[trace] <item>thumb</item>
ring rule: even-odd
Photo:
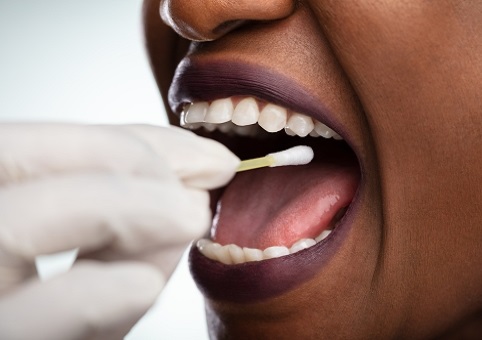
[[[79,339],[122,339],[154,302],[165,283],[163,276],[153,267],[140,263],[129,262],[110,264],[82,261],[75,265],[70,272],[46,282],[35,280],[0,298],[0,339],[48,339],[52,340]]]

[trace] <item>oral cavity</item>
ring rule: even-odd
[[[303,238],[294,243],[291,247],[281,246],[272,246],[263,250],[255,248],[241,247],[235,244],[222,245],[207,239],[202,239],[198,241],[196,245],[197,247],[203,255],[213,260],[218,261],[224,264],[237,264],[265,260],[293,254],[300,251],[311,247],[327,238],[331,234],[332,230],[324,230],[319,236],[314,239],[310,238]]]
[[[288,167],[254,170],[248,173],[238,174],[225,190],[218,203],[218,207],[211,231],[211,239],[200,239],[196,245],[200,252],[210,259],[229,265],[272,259],[293,254],[321,243],[329,242],[331,233],[342,219],[356,192],[359,180],[359,167],[353,153],[346,151],[346,144],[335,142],[321,143],[335,150],[318,149],[321,159],[306,166]],[[342,140],[340,136],[328,126],[302,113],[292,111],[283,107],[251,97],[234,96],[215,100],[211,102],[196,102],[185,105],[180,118],[181,127],[192,129],[203,128],[211,132],[217,130],[227,135],[247,137],[262,138],[283,130],[287,136],[308,137],[323,137],[323,139]]]
[[[234,134],[244,136],[255,137],[259,137],[263,136],[263,132],[273,133],[283,130],[290,136],[307,137],[305,136],[331,138],[338,140],[342,139],[339,135],[326,125],[304,114],[292,111],[278,105],[261,101],[252,97],[229,97],[215,100],[211,102],[197,102],[185,105],[183,112],[181,114],[181,126],[190,129],[196,129],[202,127],[210,131],[219,130],[224,133],[232,135]]]

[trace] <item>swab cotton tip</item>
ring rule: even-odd
[[[303,145],[299,145],[280,152],[272,153],[266,156],[274,158],[274,163],[270,167],[284,166],[291,165],[302,165],[310,163],[314,156],[314,153],[311,147]]]
[[[283,151],[278,152],[269,154],[263,157],[241,161],[241,162],[237,170],[237,172],[255,169],[265,167],[272,167],[292,165],[299,165],[308,164],[313,159],[314,155],[312,148],[308,146],[300,145],[301,146],[296,146]]]

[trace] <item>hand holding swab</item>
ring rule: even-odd
[[[267,167],[273,167],[291,165],[301,165],[308,164],[313,159],[314,155],[312,148],[308,146],[303,145],[299,145],[279,152],[269,154],[263,157],[245,160],[241,162],[237,170],[239,172],[258,168]]]

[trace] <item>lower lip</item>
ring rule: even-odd
[[[329,237],[313,246],[293,254],[277,258],[255,262],[250,262],[234,265],[228,265],[206,258],[198,249],[194,243],[189,254],[189,262],[191,273],[198,287],[205,297],[214,300],[240,303],[255,302],[278,296],[295,288],[299,285],[309,280],[320,273],[330,260],[334,258],[347,237],[354,224],[355,217],[358,211],[360,194],[363,182],[361,182],[353,201],[345,215],[337,225]]]

